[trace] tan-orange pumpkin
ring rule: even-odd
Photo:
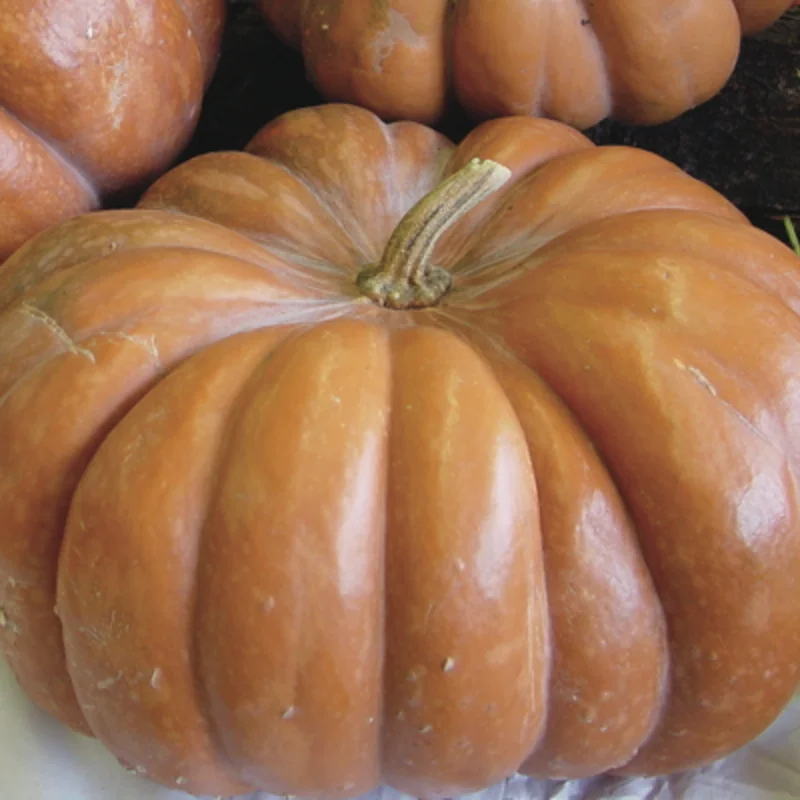
[[[703,764],[747,743],[779,714],[797,684],[800,653],[800,258],[749,223],[721,196],[655,155],[626,148],[598,148],[568,126],[521,116],[486,122],[457,146],[415,122],[387,125],[363,108],[333,105],[288,113],[262,129],[245,152],[208,154],[166,173],[133,211],[103,211],[65,222],[26,244],[0,270],[0,641],[24,689],[38,704],[78,730],[92,733],[126,763],[159,781],[199,793],[233,794],[254,788],[301,795],[354,796],[384,782],[420,796],[450,795],[484,787],[520,769],[535,776],[576,777],[614,770],[653,775]]]
[[[32,235],[65,218],[97,207],[105,196],[127,187],[146,183],[165,170],[183,147],[195,127],[205,87],[216,64],[226,0],[4,0],[0,6],[0,262]]]
[[[453,99],[478,118],[522,113],[551,117],[585,129],[608,116],[641,125],[665,122],[714,96],[730,77],[738,57],[741,37],[765,29],[794,3],[787,0],[496,0],[257,0],[265,16],[278,35],[302,52],[310,79],[329,98],[362,104],[387,118],[434,122]]]

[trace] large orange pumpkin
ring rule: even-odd
[[[136,210],[98,212],[65,222],[24,245],[0,271],[0,640],[19,681],[35,702],[72,727],[96,736],[125,763],[161,782],[201,793],[232,794],[257,788],[300,795],[355,796],[382,782],[421,796],[462,793],[490,784],[519,769],[536,776],[573,777],[602,773],[659,774],[703,764],[747,743],[777,716],[797,685],[800,656],[800,258],[753,227],[724,198],[655,155],[622,147],[597,147],[566,125],[521,116],[486,122],[457,147],[429,128],[410,122],[387,125],[363,108],[333,105],[291,112],[268,125],[243,152],[202,155],[161,177]]]
[[[3,0],[0,16],[0,261],[30,237],[49,225],[96,207],[106,195],[153,179],[176,157],[195,127],[204,90],[216,63],[226,0]]]
[[[664,123],[715,95],[730,77],[738,57],[741,37],[767,27],[794,4],[791,0],[616,0],[524,2],[517,0],[315,0],[303,3],[292,0],[257,0],[265,16],[278,35],[302,52],[311,81],[329,98],[358,103],[388,118],[433,122],[439,118],[452,98],[479,118],[521,113],[551,117],[585,129],[608,116],[638,124]]]

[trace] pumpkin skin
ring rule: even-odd
[[[416,122],[386,124],[362,108],[334,105],[291,112],[267,125],[244,151],[196,157],[158,179],[135,210],[96,212],[64,222],[28,242],[0,270],[0,621],[2,650],[31,699],[68,725],[99,738],[121,761],[158,781],[200,794],[238,794],[254,788],[306,796],[352,797],[384,783],[419,796],[448,796],[482,788],[516,771],[553,779],[616,772],[650,775],[696,767],[744,745],[777,717],[797,685],[800,546],[797,483],[800,448],[800,261],[787,247],[756,229],[724,198],[655,155],[623,147],[596,147],[569,126],[522,116],[485,122],[457,146]],[[356,276],[379,260],[393,230],[413,204],[477,156],[507,165],[511,180],[449,228],[436,247],[433,260],[453,273],[452,288],[435,306],[410,310],[387,309],[360,294]]]
[[[379,0],[257,0],[267,21],[279,36],[303,53],[308,75],[317,88],[330,99],[360,104],[387,119],[407,119],[430,123],[439,120],[452,100],[478,118],[525,114],[554,118],[583,129],[607,117],[647,126],[668,121],[717,94],[730,77],[738,57],[741,37],[765,29],[792,5],[792,0],[599,0],[592,2],[519,2],[512,0]]]
[[[5,0],[0,11],[0,198],[0,261],[33,235],[64,218],[96,208],[107,195],[129,187],[147,184],[167,168],[185,145],[196,124],[204,91],[216,64],[225,12],[224,0],[84,0]]]

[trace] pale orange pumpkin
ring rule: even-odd
[[[3,0],[0,11],[0,261],[38,232],[66,218],[93,209],[121,190],[145,186],[170,166],[186,144],[197,123],[204,92],[216,66],[225,14],[225,0]]]
[[[5,655],[32,699],[71,727],[98,737],[120,760],[160,782],[199,793],[234,794],[255,788],[302,795],[355,796],[382,782],[424,797],[485,787],[515,771],[561,779],[612,771],[648,775],[686,769],[723,756],[752,739],[779,714],[797,684],[800,653],[800,497],[800,258],[754,227],[721,196],[657,156],[624,147],[596,147],[570,127],[522,116],[486,122],[457,146],[415,122],[387,125],[363,108],[333,105],[288,113],[265,127],[245,151],[202,155],[160,178],[136,210],[96,212],[52,228],[19,250],[0,271],[0,637]]]
[[[411,119],[429,123],[438,120],[449,105],[457,103],[478,118],[515,114],[547,116],[585,129],[609,116],[635,124],[655,124],[669,120],[716,95],[731,76],[739,54],[741,37],[765,29],[794,4],[791,0],[613,0],[526,2],[509,0],[257,0],[269,24],[280,37],[302,52],[310,79],[327,98],[360,104],[390,119]]]

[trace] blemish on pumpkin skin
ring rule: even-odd
[[[272,596],[267,596],[261,603],[261,609],[265,614],[269,614],[275,609],[276,605],[276,599]]]
[[[97,689],[103,691],[108,689],[112,687],[123,678],[123,672],[120,670],[115,676],[102,680],[97,683]]]
[[[420,665],[411,669],[407,676],[407,681],[411,683],[415,683],[419,681],[423,678],[427,671],[424,666]]]
[[[0,607],[0,632],[10,634],[17,637],[20,633],[20,628],[9,616],[7,611],[2,607]]]
[[[425,39],[417,33],[405,15],[393,9],[387,9],[388,23],[375,38],[373,44],[374,57],[372,67],[373,71],[379,73],[383,72],[383,65],[385,61],[392,53],[399,43],[415,49],[424,47]]]

